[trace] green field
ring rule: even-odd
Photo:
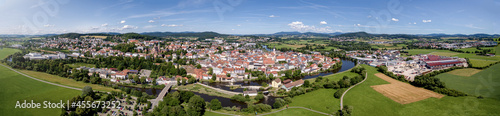
[[[74,63],[72,64],[66,64],[70,67],[73,68],[77,68],[83,66],[93,68],[97,67],[95,65],[95,64],[80,63]]]
[[[480,50],[479,50],[475,47],[471,47],[469,48],[465,48],[459,49],[457,50],[461,50],[465,52],[468,51],[474,53],[472,52],[478,51],[482,51]],[[481,49],[490,49],[495,49],[495,47],[481,47]],[[495,50],[492,52],[494,53],[495,51]]]
[[[484,97],[488,97],[495,98],[499,100],[500,100],[500,92],[499,92],[495,90],[500,90],[500,77],[497,75],[500,75],[500,64],[496,64],[471,76],[459,76],[448,73],[444,73],[436,76],[437,77],[442,81],[445,82],[447,87],[478,96],[480,95]]]
[[[363,83],[350,90],[344,97],[344,104],[347,105],[353,106],[353,115],[359,116],[374,116],[378,115],[391,116],[423,116],[427,115],[431,116],[438,115],[440,116],[445,115],[500,115],[500,111],[499,100],[489,98],[479,99],[475,97],[452,97],[446,96],[440,99],[434,98],[430,98],[420,101],[403,105],[396,102],[388,98],[374,90],[370,86],[383,84],[387,84],[389,83],[373,75],[377,73],[376,68],[365,65],[361,65],[366,68],[368,73],[368,79]]]
[[[0,115],[4,116],[17,115],[43,115],[52,116],[61,114],[61,109],[56,108],[54,109],[25,109],[15,108],[16,103],[17,101],[24,102],[24,100],[30,100],[26,102],[32,101],[39,103],[43,103],[43,101],[59,102],[59,100],[63,100],[63,102],[77,95],[81,94],[81,91],[64,88],[44,83],[25,77],[6,68],[0,65],[0,74],[3,74],[0,77],[0,87],[3,89],[0,92],[0,110]],[[3,48],[5,49],[0,50],[0,58],[4,58],[8,55],[18,51],[18,50]]]
[[[471,64],[474,66],[486,66],[490,64],[495,62],[500,61],[500,55],[494,56],[482,56],[474,54],[468,53],[460,53],[447,50],[443,50],[427,49],[413,49],[409,50],[405,50],[408,52],[408,55],[426,54],[430,54],[444,56],[457,57],[464,58],[468,58],[471,60]],[[500,46],[496,48],[496,49],[500,49]]]
[[[336,98],[333,97],[333,95],[336,91],[336,89],[320,89],[315,91],[307,93],[302,95],[296,96],[292,99],[292,103],[289,104],[289,106],[299,106],[326,113],[332,113],[338,110],[339,110],[340,100]],[[289,110],[285,111],[286,112]]]
[[[34,71],[24,70],[18,70],[18,71],[33,77],[43,80],[51,82],[58,84],[64,85],[72,87],[80,88],[84,88],[86,86],[90,86],[94,89],[93,90],[110,92],[111,91],[120,91],[119,89],[115,89],[101,85],[88,83],[85,83],[81,81],[77,81],[73,79],[65,78],[56,75],[52,75],[47,73]]]
[[[296,108],[292,108],[294,109],[288,109],[275,113],[267,115],[264,116],[325,116],[325,115],[318,113],[314,112],[304,109]]]
[[[3,48],[1,49],[0,50],[0,59],[2,59],[2,60],[8,56],[9,55],[13,54],[17,52],[20,52],[20,50],[16,49],[7,48]]]
[[[493,63],[497,62],[498,61],[486,60],[473,59],[469,59],[470,63],[471,63],[472,67],[482,67],[487,66]]]

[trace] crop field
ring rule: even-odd
[[[436,98],[440,98],[444,97],[444,95],[436,93],[432,91],[421,88],[415,87],[407,83],[401,82],[397,80],[391,78],[381,73],[377,73],[376,76],[386,81],[391,83],[392,84],[388,84],[371,86],[372,88],[385,96],[401,104],[406,104],[419,101],[425,99],[432,97]]]

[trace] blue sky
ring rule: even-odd
[[[371,33],[402,34],[428,34],[432,33],[461,34],[472,34],[476,33],[499,34],[500,18],[500,1],[486,0],[457,0],[451,1],[435,0],[322,0],[297,1],[293,0],[185,0],[179,1],[167,0],[49,0],[0,0],[0,34],[39,34],[76,32],[81,33],[108,32],[151,32],[158,31],[163,32],[167,31],[176,32],[192,31],[196,32],[211,31],[227,34],[268,34],[283,31],[316,32],[324,33],[343,32],[354,32],[363,31]]]

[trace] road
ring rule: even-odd
[[[363,83],[367,78],[367,72],[364,79],[365,80],[363,80],[360,82],[352,86],[345,91],[342,95],[340,99],[340,110],[344,109],[343,108],[343,99],[345,94],[351,89],[357,85]]]

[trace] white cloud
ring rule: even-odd
[[[156,22],[154,20],[150,20],[147,22],[151,23]]]
[[[235,25],[239,27],[240,26],[242,25],[237,24],[239,25]]]
[[[127,21],[123,20],[120,22],[122,24],[126,22]]]
[[[44,27],[54,27],[56,25],[45,24]]]
[[[234,31],[236,29],[230,29]]]
[[[180,27],[184,25],[169,24],[171,25],[169,25],[163,24],[160,26],[165,27],[163,26],[172,27]]]
[[[127,29],[137,29],[137,27],[129,25],[125,25],[121,28],[122,30]]]
[[[326,21],[322,21],[321,20],[320,25],[324,25],[328,23]]]
[[[467,24],[469,25],[465,25],[465,27],[476,29],[485,29],[480,27],[475,26],[472,24]]]
[[[432,21],[430,20],[422,20],[423,23],[430,23]]]
[[[103,24],[100,26],[104,27],[108,26],[108,23],[104,23],[106,24]]]
[[[146,29],[156,27],[155,25],[147,25],[142,28]]]
[[[413,22],[413,24],[418,24],[415,22]]]
[[[393,18],[390,20],[397,22],[399,21],[399,19]]]
[[[269,17],[271,18],[278,17],[280,16],[270,15]]]
[[[326,26],[327,27],[318,28],[314,26],[312,26],[306,25],[299,21],[294,21],[296,22],[293,22],[287,25],[291,28],[298,31],[304,31],[321,32],[333,32],[333,30],[329,29],[332,27]]]

